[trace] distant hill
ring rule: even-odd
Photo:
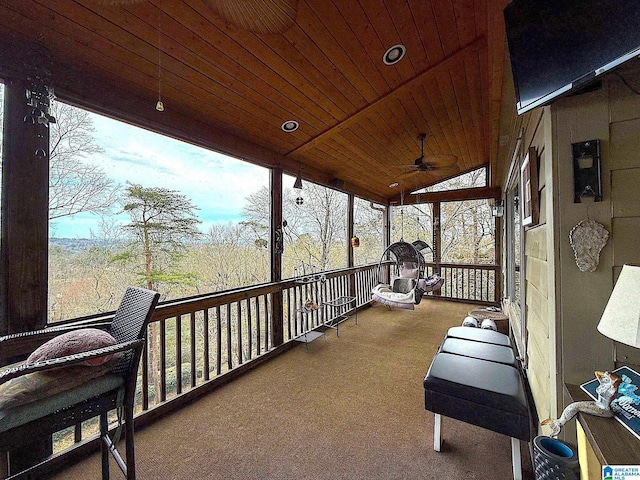
[[[86,250],[91,248],[95,246],[102,246],[104,243],[104,241],[96,239],[78,238],[49,238],[49,248],[58,247],[73,253]]]

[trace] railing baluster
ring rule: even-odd
[[[259,298],[254,296],[253,301],[255,310],[256,326],[256,341],[257,353],[258,357],[261,353],[261,347],[262,329],[261,318],[259,304]]]
[[[203,311],[203,378],[205,382],[210,379],[210,375],[209,371],[210,365],[209,330],[209,309],[205,308]]]
[[[219,305],[215,307],[216,317],[216,375],[220,375],[222,372],[222,333],[221,310]]]
[[[142,407],[143,411],[149,410],[149,387],[148,376],[149,366],[148,355],[149,349],[148,347],[149,343],[149,339],[147,336],[144,346],[142,354],[142,384],[141,388],[142,394]]]
[[[227,364],[228,368],[230,371],[233,367],[232,339],[232,330],[231,307],[231,303],[226,303],[226,342]]]
[[[167,367],[166,358],[167,354],[166,345],[166,319],[162,319],[160,323],[160,364],[160,392],[155,391],[155,400],[158,404],[158,396],[161,403],[167,400],[167,380],[166,375]],[[155,368],[155,367],[152,363],[152,367]],[[155,383],[153,388],[156,388]]]
[[[245,306],[247,314],[247,340],[248,358],[249,360],[253,358],[253,327],[252,322],[251,303],[251,299],[245,299]]]
[[[272,345],[271,332],[271,322],[269,314],[270,309],[268,303],[270,297],[267,294],[263,295],[264,301],[264,309],[265,323],[264,321],[265,329],[264,348],[265,352],[270,350],[270,346]]]
[[[190,317],[190,342],[191,350],[190,354],[191,372],[191,383],[190,387],[192,388],[196,386],[197,373],[196,354],[196,324],[195,311],[192,311]]]
[[[178,395],[182,393],[182,316],[178,315],[175,319],[176,345],[176,353],[175,378],[176,392]]]
[[[241,301],[236,302],[237,320],[237,347],[238,365],[242,365],[244,363],[243,352],[243,337],[242,333],[243,333],[242,325],[243,321],[242,314]]]

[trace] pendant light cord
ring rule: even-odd
[[[158,11],[157,32],[157,38],[158,60],[158,101],[155,108],[159,111],[164,111],[164,106],[162,100],[162,87],[161,74],[162,70],[161,55],[161,13],[162,12]]]

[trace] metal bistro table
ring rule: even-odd
[[[325,316],[324,325],[328,327],[336,330],[336,336],[339,336],[339,324],[351,317],[351,312],[353,309],[356,326],[358,322],[356,303],[356,296],[340,296],[334,299],[326,301],[322,304],[325,308],[324,313]]]

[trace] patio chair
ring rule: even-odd
[[[49,471],[55,455],[50,455],[37,465],[24,468],[11,462],[11,451],[32,443],[36,440],[100,415],[100,438],[102,457],[102,479],[109,479],[109,452],[128,480],[135,479],[135,463],[133,414],[138,366],[146,337],[147,325],[158,301],[159,293],[136,287],[128,287],[112,320],[105,322],[84,321],[38,331],[14,334],[0,338],[0,359],[23,357],[32,352],[28,360],[4,368],[0,373],[0,452],[8,452],[7,469],[12,478],[38,478],[43,473]],[[75,348],[70,341],[61,346],[63,339],[71,337],[85,341],[90,337],[108,337],[105,332],[113,337],[110,345],[86,351],[68,352]],[[34,354],[52,349],[64,352],[62,357],[29,361]],[[119,424],[113,439],[110,437],[107,413],[117,409]],[[122,425],[123,414],[126,445],[126,464],[116,449]]]

